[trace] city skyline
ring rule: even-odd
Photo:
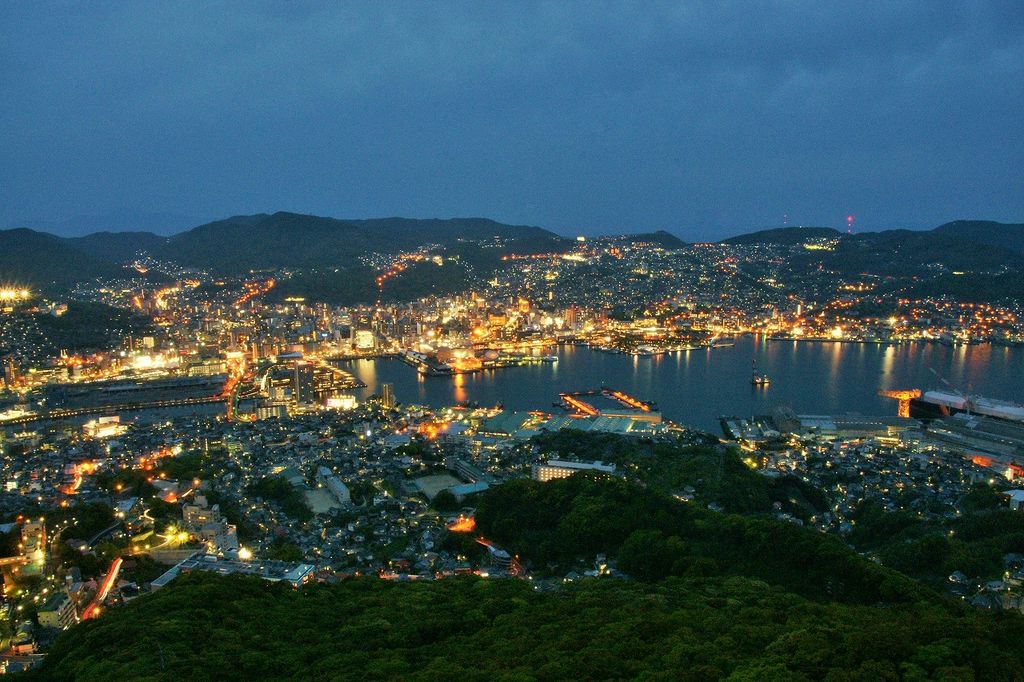
[[[868,2],[773,1],[523,2],[258,0],[222,2],[0,2],[0,524],[0,672],[38,679],[537,680],[1024,680],[1024,194],[1019,188],[1024,149],[1024,7],[1019,0]]]

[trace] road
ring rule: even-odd
[[[40,421],[62,419],[93,414],[110,414],[168,407],[182,407],[216,403],[228,401],[229,397],[221,394],[212,396],[154,401],[65,409],[52,410],[44,413],[34,414],[13,419],[0,421],[0,425],[20,425]]]
[[[99,615],[101,605],[106,599],[117,580],[123,561],[121,557],[116,557],[112,563],[111,567],[103,580],[95,598],[91,604],[83,611],[82,620],[88,620]]]

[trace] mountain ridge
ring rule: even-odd
[[[502,253],[542,253],[563,248],[574,240],[537,226],[507,224],[483,217],[415,219],[403,217],[342,219],[281,211],[229,217],[208,222],[167,237],[144,231],[103,231],[75,237],[64,237],[28,228],[0,229],[0,281],[18,282],[52,291],[68,288],[75,283],[99,277],[111,278],[128,274],[123,266],[141,250],[157,258],[223,274],[239,274],[255,269],[346,267],[357,265],[359,256],[372,252],[393,253],[435,244],[483,271],[493,267]],[[796,263],[812,260],[841,271],[870,272],[938,263],[950,269],[991,271],[1024,267],[1024,224],[979,220],[955,220],[924,231],[900,229],[847,234],[830,227],[795,227],[771,228],[724,239],[720,243],[797,245],[810,238],[836,239],[835,250],[800,253]],[[657,242],[671,249],[685,246],[685,242],[666,230],[607,238]],[[495,249],[479,249],[474,243],[494,239]]]

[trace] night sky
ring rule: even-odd
[[[284,3],[48,3],[0,2],[0,227],[31,226],[72,234],[101,227],[175,230],[229,215],[286,210],[347,218],[487,216],[505,222],[540,225],[567,234],[668,230],[686,239],[708,239],[784,223],[838,226],[854,213],[856,229],[923,228],[960,218],[1024,221],[1024,1],[998,2],[574,3]]]

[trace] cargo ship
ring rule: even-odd
[[[991,417],[1014,422],[1024,422],[1024,405],[1006,401],[979,396],[964,396],[950,391],[934,390],[924,392],[921,396],[910,400],[910,417],[921,419],[936,419],[963,412]]]

